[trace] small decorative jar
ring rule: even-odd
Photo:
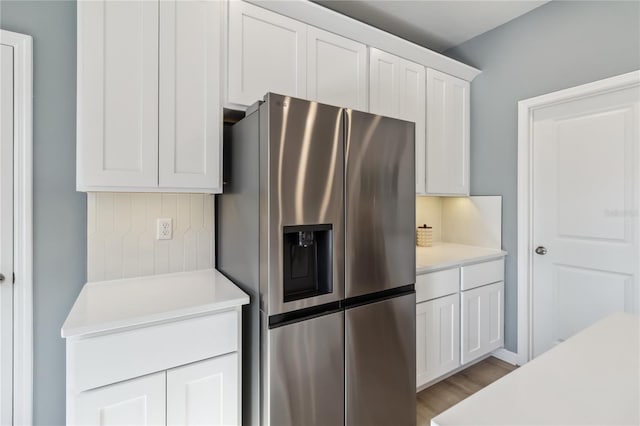
[[[417,227],[416,234],[416,238],[417,246],[422,247],[432,247],[433,231],[432,227],[425,225]]]

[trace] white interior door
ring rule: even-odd
[[[12,424],[13,350],[12,340],[13,320],[13,287],[12,283],[13,267],[13,103],[13,48],[6,45],[0,45],[0,170],[0,275],[0,330],[0,425]]]
[[[608,314],[617,311],[637,312],[637,292],[639,272],[639,191],[640,148],[639,144],[640,90],[635,88],[611,91],[545,107],[535,111],[533,117],[533,249],[537,248],[533,261],[533,357],[537,356]]]

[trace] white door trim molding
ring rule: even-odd
[[[32,425],[33,375],[33,290],[32,201],[32,106],[33,92],[32,37],[0,29],[0,43],[14,47],[14,53],[14,265],[15,280],[14,287],[14,348],[13,425]]]
[[[517,255],[518,297],[518,315],[517,360],[519,365],[523,365],[531,359],[531,338],[532,314],[531,297],[533,253],[532,249],[533,231],[532,199],[533,193],[532,165],[533,159],[533,114],[535,110],[557,104],[636,86],[640,86],[640,70],[574,87],[527,99],[518,102],[518,177],[517,192],[518,236]]]

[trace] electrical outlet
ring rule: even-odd
[[[172,218],[157,218],[157,227],[156,240],[168,240],[172,239]]]

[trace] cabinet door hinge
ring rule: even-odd
[[[13,272],[12,275],[12,284],[15,284],[15,272]]]

